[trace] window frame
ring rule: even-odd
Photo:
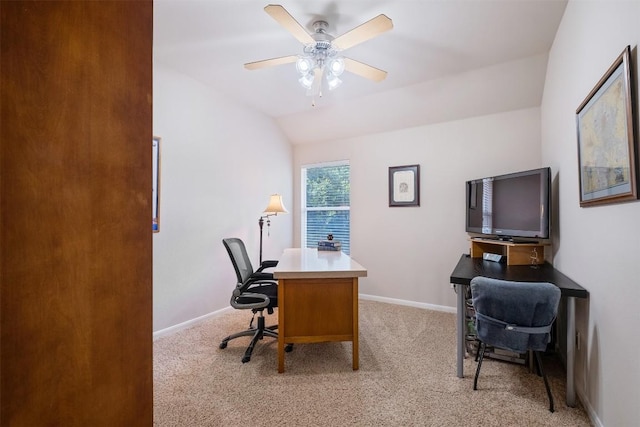
[[[350,211],[351,191],[351,170],[349,160],[338,160],[340,161],[320,162],[322,163],[305,164],[300,166],[301,180],[301,192],[300,215],[301,219],[300,224],[301,248],[307,248],[307,213],[310,211]],[[349,166],[349,206],[315,207],[307,208],[307,169],[333,167],[336,166]],[[349,213],[349,246],[350,248],[351,236],[351,217]]]

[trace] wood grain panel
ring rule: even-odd
[[[306,336],[344,336],[346,341],[352,339],[353,333],[353,323],[352,278],[342,279],[286,279],[286,285],[284,289],[284,295],[285,301],[295,301],[286,306],[285,328],[287,337]]]
[[[1,27],[2,99],[0,157],[1,248],[0,331],[0,425],[129,426],[152,425],[152,276],[151,189],[152,3],[148,1],[124,2],[4,2],[0,5]]]

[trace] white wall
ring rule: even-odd
[[[368,269],[368,277],[361,280],[359,293],[449,308],[455,307],[455,295],[449,284],[449,277],[460,256],[470,248],[464,226],[465,216],[465,180],[540,167],[540,110],[533,108],[380,134],[320,144],[300,145],[294,147],[294,202],[300,204],[300,166],[319,162],[349,159],[351,167],[351,256]],[[388,167],[409,164],[420,164],[420,207],[388,207]],[[294,242],[300,243],[300,218],[297,214],[294,219]]]
[[[455,307],[455,296],[449,285],[449,275],[461,253],[468,251],[467,235],[464,231],[464,182],[469,179],[551,165],[556,203],[554,238],[554,265],[589,291],[589,301],[577,301],[578,329],[582,336],[576,369],[577,392],[597,424],[611,426],[636,425],[640,419],[640,364],[637,360],[640,311],[634,307],[640,298],[640,286],[633,269],[640,247],[640,202],[585,208],[579,208],[575,109],[627,44],[633,47],[634,83],[638,89],[637,46],[640,35],[640,2],[616,0],[570,1],[550,55],[542,107],[521,110],[319,144],[295,146],[293,153],[285,138],[270,119],[234,104],[199,83],[156,65],[154,69],[154,134],[162,137],[161,232],[154,235],[154,332],[228,306],[229,293],[235,278],[220,239],[233,235],[244,238],[253,254],[258,252],[257,220],[271,192],[280,192],[293,215],[279,216],[272,221],[272,233],[265,243],[265,258],[277,257],[283,248],[300,243],[300,165],[348,159],[352,168],[352,256],[369,269],[369,277],[361,281],[360,293],[447,308]],[[388,166],[421,164],[421,206],[417,208],[388,208]]]
[[[633,52],[633,85],[638,88],[637,46],[640,39],[640,1],[572,1],[568,4],[550,54],[541,113],[542,153],[543,163],[549,164],[556,175],[559,204],[559,233],[554,236],[555,266],[590,291],[590,300],[577,302],[578,328],[582,338],[577,355],[576,378],[579,395],[598,424],[609,426],[627,426],[640,424],[640,366],[638,362],[640,313],[637,307],[640,300],[640,285],[636,268],[640,246],[640,202],[580,208],[577,156],[576,109],[626,46],[631,45]],[[636,115],[640,108],[636,94]]]
[[[224,237],[241,237],[245,242],[255,267],[258,263],[259,241],[258,220],[272,193],[282,193],[285,206],[292,205],[292,147],[271,119],[229,101],[202,84],[156,63],[154,67],[153,133],[161,138],[161,179],[160,232],[153,235],[154,265],[154,299],[153,327],[154,333],[229,306],[229,300],[236,281],[232,265],[221,241]],[[265,225],[264,259],[277,258],[284,248],[292,245],[292,215],[284,215],[271,219],[271,234],[268,238]]]

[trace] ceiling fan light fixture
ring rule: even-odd
[[[300,77],[298,81],[304,88],[309,89],[312,87],[314,80],[314,73],[315,72],[311,71]]]
[[[329,67],[329,71],[334,75],[337,77],[341,75],[344,71],[345,69],[345,65],[344,61],[342,57],[337,57],[330,60],[328,65]]]
[[[330,71],[327,75],[327,82],[329,89],[329,90],[333,90],[337,88],[342,84],[342,80],[336,76],[336,75],[331,72]]]
[[[296,68],[298,72],[302,75],[306,75],[311,71],[313,66],[312,59],[308,57],[299,57],[296,62]]]

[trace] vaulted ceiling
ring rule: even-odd
[[[345,55],[388,72],[387,79],[377,83],[349,73],[342,74],[343,85],[333,91],[324,90],[322,97],[312,102],[298,82],[295,63],[249,71],[242,66],[247,62],[302,53],[302,44],[264,11],[266,0],[154,0],[154,61],[194,78],[230,98],[273,117],[293,144],[341,139],[374,132],[381,132],[540,105],[546,70],[547,56],[566,6],[566,0],[351,0],[278,1],[311,34],[313,21],[324,20],[329,24],[328,33],[337,36],[383,13],[393,20],[393,29],[345,51]]]

